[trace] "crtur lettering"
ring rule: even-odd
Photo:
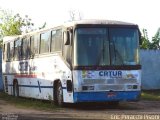
[[[113,75],[109,75],[114,77],[115,76],[116,78],[117,74],[117,71],[113,71],[112,74]]]
[[[99,76],[103,76],[103,71],[100,71],[99,74]]]
[[[108,72],[106,71],[104,71],[104,76],[108,76]]]
[[[111,77],[115,78],[113,77],[122,77],[122,71],[100,71],[99,74],[99,76],[104,76]]]
[[[122,77],[122,71],[118,71],[118,76],[121,77]]]

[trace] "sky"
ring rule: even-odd
[[[115,20],[129,22],[133,23],[138,24],[140,29],[142,30],[143,28],[147,29],[149,38],[153,37],[157,31],[160,26],[160,1],[158,0],[0,0],[0,8],[12,10],[14,14],[18,13],[22,16],[27,15],[31,18],[33,23],[35,23],[35,26],[39,27],[43,25],[45,21],[47,23],[47,27],[52,26],[56,24],[60,24],[70,20],[70,16],[69,11],[74,11],[78,12],[76,14],[80,13],[83,20],[84,19],[102,19]]]

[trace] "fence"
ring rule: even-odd
[[[156,89],[160,89],[160,50],[141,50],[140,53],[140,60],[142,67],[142,89],[147,90]]]

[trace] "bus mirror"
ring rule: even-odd
[[[64,35],[64,44],[66,45],[70,45],[70,35],[69,31],[66,31]]]

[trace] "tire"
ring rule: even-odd
[[[15,83],[14,81],[13,90],[13,96],[18,97],[19,97],[19,86],[17,80]]]
[[[56,93],[55,97],[56,97],[55,101],[56,105],[61,106],[63,106],[64,105],[63,100],[63,91],[62,86],[60,82],[57,83],[55,94]]]

